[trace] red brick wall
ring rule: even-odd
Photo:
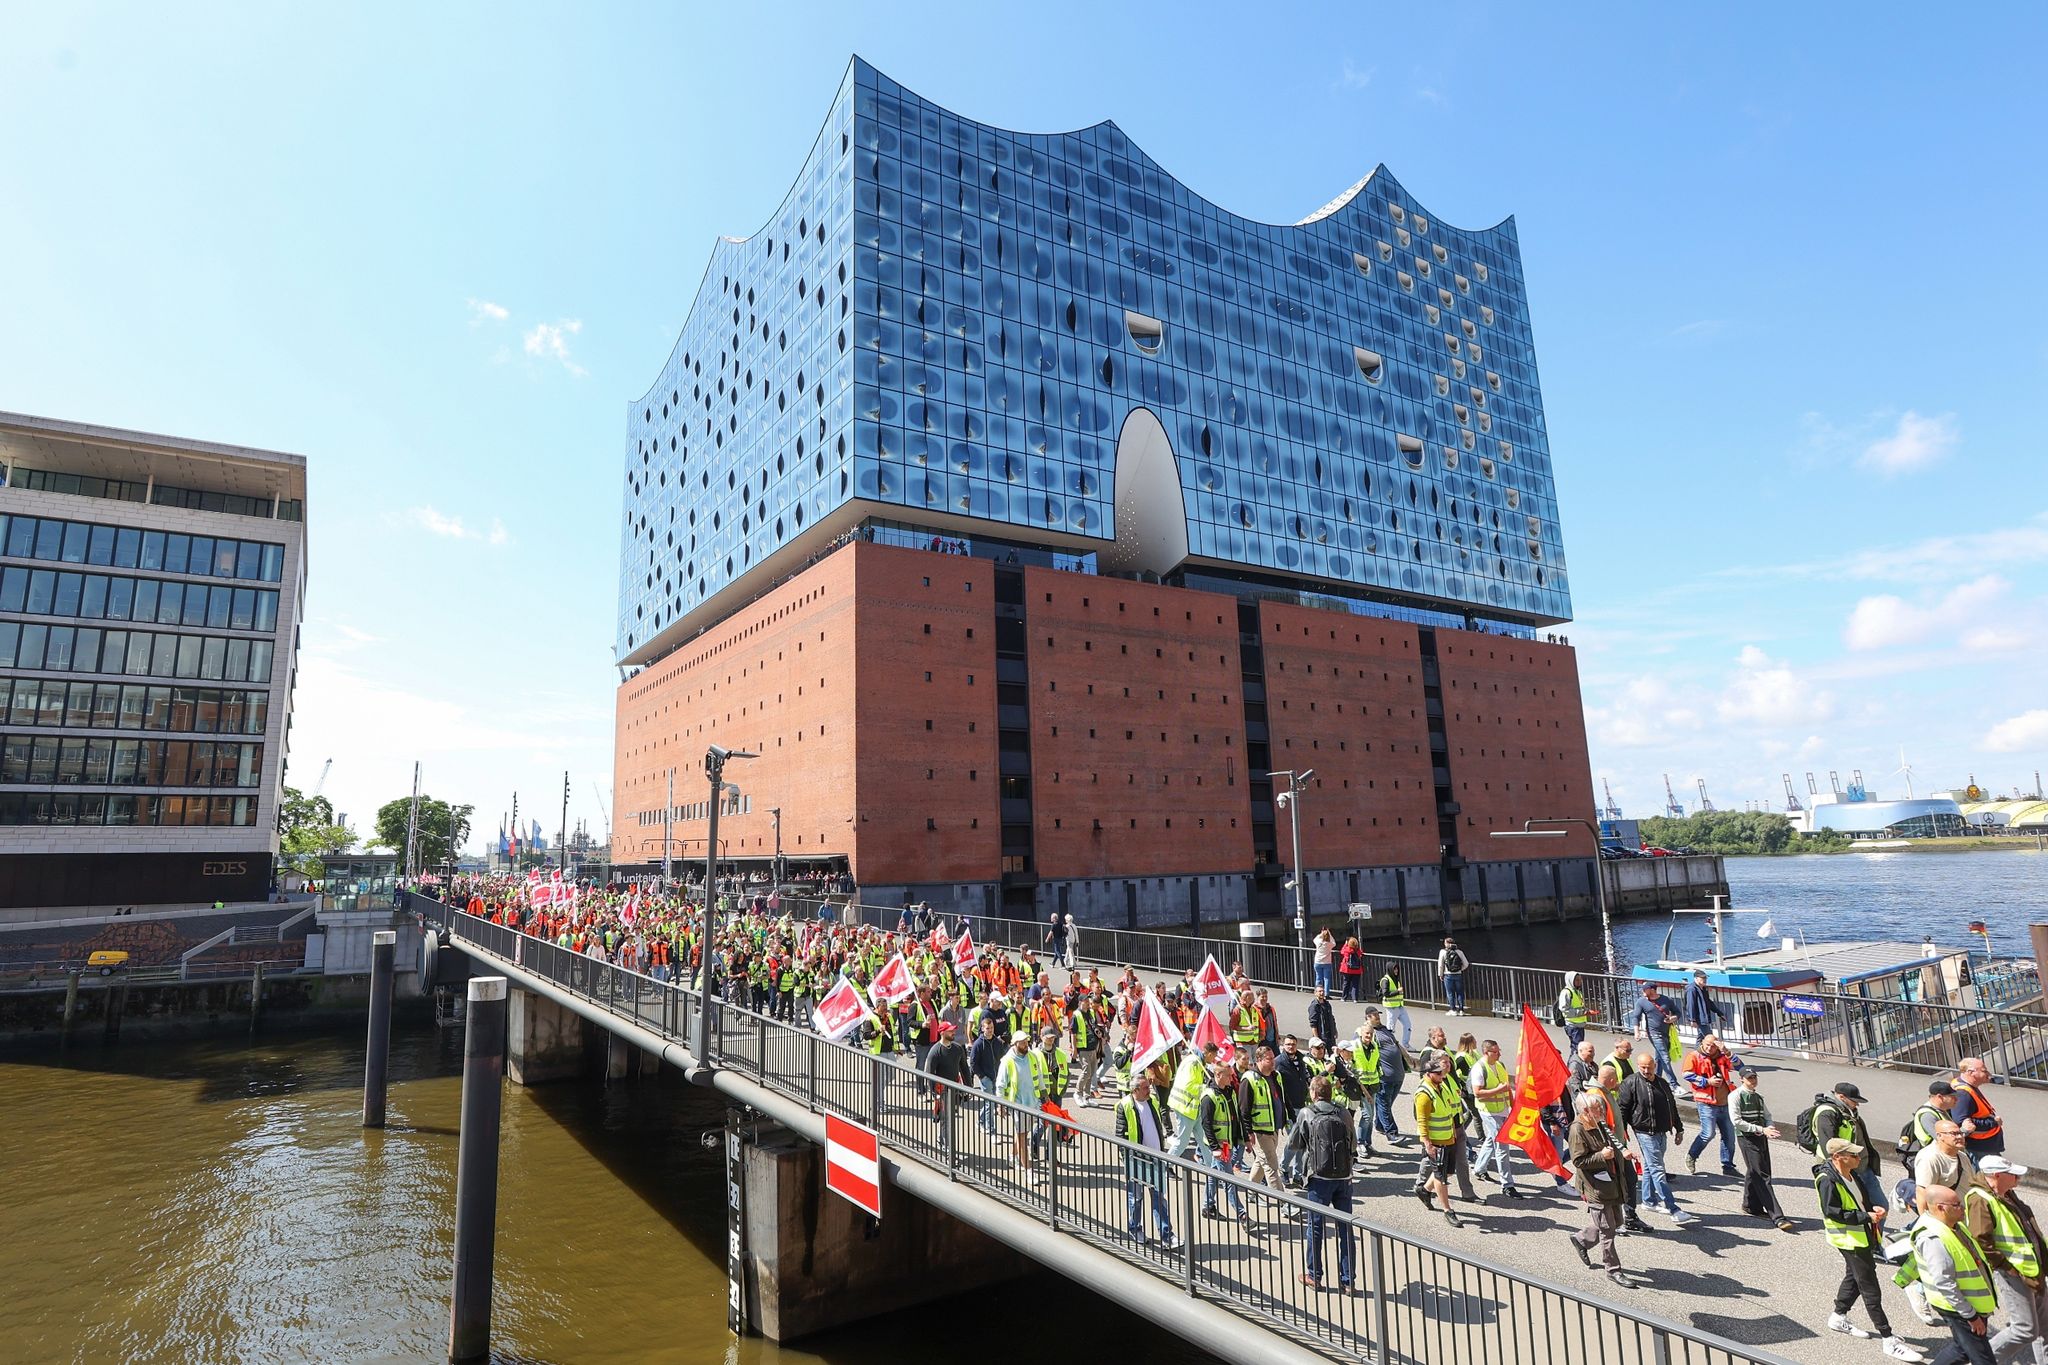
[[[855,544],[856,658],[859,702],[858,797],[857,821],[856,878],[868,884],[993,881],[999,873],[1000,841],[993,567],[988,560],[866,543]]]
[[[1595,851],[1591,831],[1573,825],[1565,838],[1541,842],[1490,840],[1490,830],[1521,828],[1525,819],[1564,816],[1593,821],[1595,808],[1575,652],[1568,646],[1532,642],[1446,628],[1437,632],[1445,727],[1455,796],[1460,804],[1460,846],[1468,861],[1500,861],[1531,857],[1592,857]]]
[[[1264,602],[1259,609],[1272,761],[1276,769],[1315,768],[1302,834],[1303,861],[1310,869],[1437,862],[1439,855],[1417,628],[1404,622],[1366,618],[1339,611]],[[1276,811],[1276,835],[1284,861],[1290,848],[1289,815]]]
[[[1252,854],[1245,760],[1243,700],[1235,599],[1219,595],[1033,568],[1025,572],[1035,833],[1035,871],[1043,879],[1240,872],[1250,869]]]
[[[674,767],[677,804],[703,803],[709,796],[701,759],[710,743],[758,752],[761,758],[730,763],[725,776],[751,798],[750,813],[720,816],[720,839],[727,857],[768,857],[775,849],[769,808],[782,807],[784,851],[791,857],[852,853],[852,827],[848,823],[855,777],[855,556],[847,546],[619,686],[616,705],[614,858],[629,863],[660,859],[667,771]],[[673,857],[703,858],[708,821],[701,818],[675,822]]]

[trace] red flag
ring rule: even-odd
[[[903,955],[899,952],[894,954],[876,975],[869,988],[872,999],[888,1004],[894,1004],[915,994],[915,985]]]
[[[1218,1051],[1218,1061],[1231,1062],[1235,1055],[1235,1047],[1220,1017],[1212,1010],[1205,1009],[1200,1014],[1192,1040],[1198,1052],[1209,1044],[1216,1044]]]
[[[1133,1074],[1141,1073],[1160,1055],[1184,1041],[1184,1035],[1163,1006],[1156,998],[1148,994],[1141,997],[1137,1009],[1131,1066]]]
[[[1557,1151],[1540,1123],[1540,1111],[1563,1093],[1569,1074],[1559,1052],[1525,1003],[1516,1067],[1513,1102],[1501,1126],[1500,1141],[1520,1147],[1533,1165],[1563,1180],[1568,1175]]]
[[[962,933],[952,947],[952,959],[956,972],[963,974],[973,971],[978,963],[978,953],[972,941],[968,927],[963,925]]]
[[[857,988],[842,975],[834,987],[814,1006],[813,1019],[815,1029],[829,1040],[837,1040],[853,1030],[868,1015],[869,1011]]]
[[[1205,1010],[1216,1015],[1219,1021],[1226,1019],[1234,997],[1224,974],[1211,953],[1196,974],[1194,984],[1197,1000]],[[1198,1029],[1197,1042],[1201,1042]]]

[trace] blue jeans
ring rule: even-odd
[[[1637,1131],[1636,1137],[1642,1160],[1639,1201],[1643,1207],[1654,1208],[1661,1202],[1669,1212],[1676,1213],[1679,1207],[1672,1192],[1665,1169],[1665,1160],[1668,1138],[1663,1134]]]
[[[988,1102],[981,1105],[978,1120],[981,1131],[993,1137],[997,1135],[996,1116],[996,1107],[993,1101],[995,1086],[993,1078],[977,1077],[976,1084],[985,1096],[990,1097]]]
[[[1174,1239],[1169,1217],[1167,1200],[1163,1189],[1146,1181],[1130,1178],[1126,1184],[1127,1227],[1132,1240],[1144,1241],[1144,1210],[1145,1196],[1149,1193],[1152,1217],[1162,1241],[1170,1242]]]
[[[1212,1176],[1206,1182],[1204,1205],[1207,1210],[1216,1210],[1219,1206],[1218,1191],[1220,1187],[1236,1217],[1242,1220],[1247,1214],[1236,1184],[1227,1182],[1220,1182]],[[1196,1160],[1202,1165],[1219,1172],[1227,1170],[1218,1151],[1203,1144],[1197,1150]],[[1233,1161],[1237,1154],[1233,1148]]]
[[[1505,1110],[1499,1113],[1481,1110],[1480,1114],[1485,1140],[1472,1164],[1474,1170],[1483,1172],[1490,1164],[1494,1166],[1504,1188],[1511,1189],[1517,1187],[1509,1161],[1510,1146],[1500,1140],[1500,1133],[1508,1114]]]
[[[1314,965],[1315,983],[1327,993],[1334,992],[1334,963],[1319,963]]]
[[[1361,1103],[1358,1111],[1356,1127],[1356,1144],[1371,1154],[1376,1110],[1376,1097],[1371,1097]]]
[[[1712,1105],[1699,1102],[1697,1109],[1699,1120],[1699,1131],[1688,1147],[1688,1156],[1696,1160],[1716,1133],[1720,1138],[1721,1164],[1725,1167],[1733,1166],[1735,1161],[1735,1130],[1726,1105]]]
[[[1568,1041],[1568,1052],[1575,1053],[1578,1047],[1585,1039],[1586,1032],[1584,1026],[1567,1024],[1565,1028]]]
[[[1670,1056],[1670,1037],[1668,1031],[1661,1036],[1649,1040],[1649,1044],[1654,1050],[1658,1074],[1676,1089],[1681,1085]]]
[[[1398,1092],[1398,1083],[1392,1081],[1392,1077],[1383,1077],[1374,1095],[1375,1115],[1375,1127],[1391,1139],[1398,1136],[1400,1131],[1394,1118],[1393,1101]]]
[[[1445,974],[1443,982],[1448,1008],[1462,1012],[1466,1007],[1466,999],[1462,979],[1462,972]]]
[[[1311,1177],[1304,1197],[1311,1202],[1329,1207],[1348,1217],[1337,1224],[1339,1284],[1346,1289],[1352,1287],[1354,1276],[1354,1233],[1348,1218],[1353,1209],[1353,1189],[1350,1180]],[[1305,1227],[1307,1273],[1320,1283],[1322,1278],[1322,1242],[1326,1215],[1310,1212]]]

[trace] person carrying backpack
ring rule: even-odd
[[[1353,1143],[1350,1121],[1344,1109],[1331,1100],[1331,1077],[1321,1074],[1310,1081],[1310,1104],[1296,1118],[1286,1141],[1290,1152],[1297,1153],[1308,1180],[1304,1198],[1344,1216],[1338,1223],[1338,1288],[1349,1293],[1354,1283],[1355,1238],[1350,1221],[1353,1205],[1352,1171]],[[1324,1274],[1321,1248],[1325,1215],[1311,1211],[1305,1224],[1306,1268],[1299,1278],[1303,1285],[1319,1288]]]
[[[1909,1167],[1919,1152],[1932,1144],[1937,1125],[1943,1120],[1951,1118],[1958,1094],[1951,1083],[1938,1079],[1928,1085],[1928,1099],[1920,1105],[1902,1128],[1896,1143],[1896,1152]]]

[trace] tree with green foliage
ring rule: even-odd
[[[331,804],[324,796],[307,797],[294,788],[286,786],[280,809],[279,825],[281,858],[288,869],[310,879],[317,879],[324,874],[323,858],[348,851],[356,842],[356,832],[337,820]]]
[[[1641,820],[1638,827],[1646,844],[1669,848],[1686,848],[1697,852],[1730,855],[1765,855],[1838,851],[1849,846],[1846,837],[1834,831],[1821,831],[1807,836],[1798,832],[1786,815],[1765,811],[1703,811],[1681,819],[1654,817]]]
[[[470,818],[475,807],[468,805],[454,805],[423,795],[419,799],[418,824],[415,839],[415,858],[418,866],[430,869],[448,860],[460,851],[470,832]],[[378,809],[375,819],[376,840],[404,854],[413,799],[409,796],[388,802]]]

